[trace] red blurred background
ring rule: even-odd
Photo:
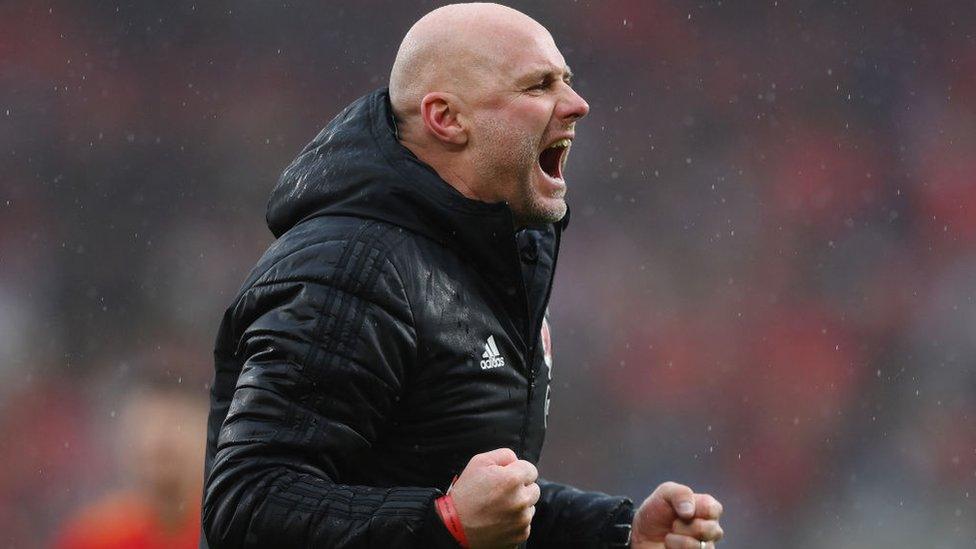
[[[568,171],[572,216],[551,305],[555,362],[552,412],[541,471],[551,478],[640,498],[661,481],[674,478],[715,494],[726,504],[727,547],[972,547],[976,541],[976,41],[976,4],[968,0],[924,3],[771,1],[763,2],[564,1],[512,2],[551,29],[593,111],[580,125]],[[441,3],[366,1],[354,4],[246,2],[220,6],[185,2],[89,3],[12,1],[0,6],[0,461],[0,543],[10,547],[48,546],[80,510],[134,483],[124,404],[148,370],[205,404],[212,339],[224,307],[272,237],[263,224],[265,200],[281,169],[344,104],[385,83],[399,40],[415,19]]]

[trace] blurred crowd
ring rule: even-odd
[[[550,27],[592,109],[579,128],[567,170],[571,215],[551,304],[555,366],[549,434],[540,469],[548,478],[638,498],[669,478],[712,493],[725,502],[727,548],[955,548],[976,546],[976,41],[976,5],[971,1],[891,2],[553,0],[510,3]],[[195,514],[202,472],[203,427],[212,341],[222,312],[272,237],[264,225],[264,204],[279,172],[342,106],[386,81],[399,40],[413,21],[440,3],[367,0],[355,3],[15,2],[0,5],[0,464],[0,547],[69,546],[95,517],[144,505],[175,547],[184,516]]]

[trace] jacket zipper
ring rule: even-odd
[[[521,454],[525,454],[527,433],[531,411],[533,393],[535,388],[536,370],[535,356],[539,339],[538,332],[534,336],[530,333],[527,340],[532,342],[529,348],[528,363],[529,381],[526,400],[526,406],[520,438],[520,444]],[[554,249],[552,266],[544,301],[544,305],[536,318],[536,322],[529,324],[528,329],[532,331],[536,325],[540,325],[549,301],[554,280],[561,239],[561,231],[554,228],[556,241]]]

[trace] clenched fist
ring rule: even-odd
[[[725,535],[719,523],[724,508],[717,500],[708,494],[697,494],[689,487],[672,482],[664,482],[641,505],[635,513],[631,539],[631,549],[699,549],[703,547],[714,549],[714,544]]]
[[[536,467],[527,461],[519,460],[512,450],[506,448],[475,455],[471,459],[454,484],[450,492],[453,499],[455,508],[471,549],[511,549],[529,538],[531,520],[535,512],[535,504],[540,496],[540,488],[535,482],[538,475]]]

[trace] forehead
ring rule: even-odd
[[[497,53],[496,58],[499,74],[508,83],[556,72],[561,73],[567,69],[565,59],[555,44],[551,36],[546,32],[530,37],[523,36],[520,41],[510,40],[500,41],[497,46]]]

